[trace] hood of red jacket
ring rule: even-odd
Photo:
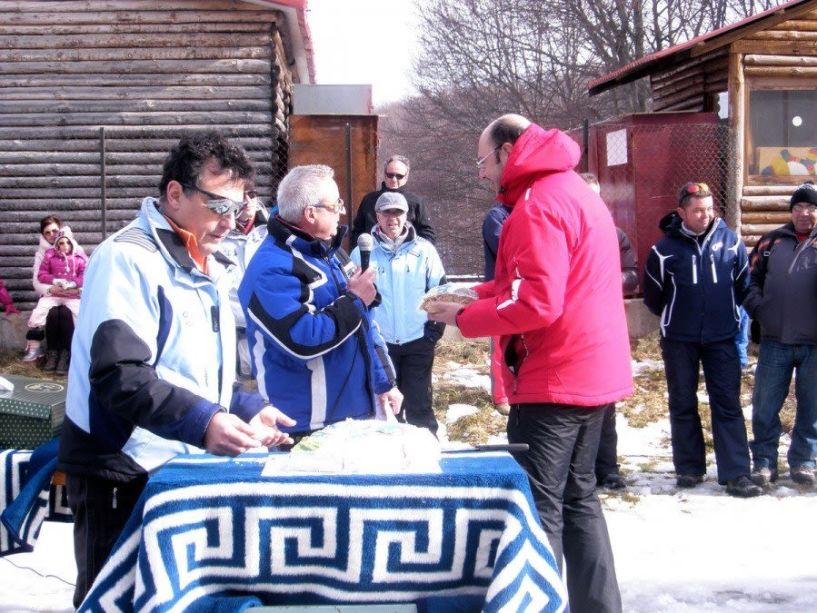
[[[557,129],[546,130],[535,124],[531,124],[523,133],[514,145],[503,172],[498,200],[512,207],[536,178],[546,174],[571,170],[576,167],[581,157],[581,151],[579,145],[565,133]]]

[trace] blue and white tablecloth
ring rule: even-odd
[[[67,501],[65,487],[51,483],[57,460],[58,439],[54,439],[35,450],[0,450],[0,535],[0,556],[23,552],[32,551],[37,540],[42,523],[45,519],[69,522],[73,520]]]
[[[566,607],[566,594],[555,562],[533,506],[526,475],[507,453],[465,453],[443,456],[441,474],[364,475],[289,474],[271,478],[262,477],[263,458],[251,455],[228,460],[211,456],[179,456],[151,478],[136,510],[80,611],[156,611],[235,610],[251,604],[283,605],[417,602],[422,610],[558,611]]]

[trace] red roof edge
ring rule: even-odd
[[[698,36],[690,40],[639,58],[627,64],[592,81],[588,86],[588,92],[592,96],[617,86],[630,82],[647,75],[653,67],[663,61],[669,61],[672,56],[687,52],[700,43],[714,39],[718,37],[753,24],[772,15],[780,13],[815,0],[791,0],[760,13],[745,18],[737,22]]]

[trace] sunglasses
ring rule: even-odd
[[[406,175],[405,174],[395,173],[385,172],[385,176],[390,179],[395,179],[400,180],[404,179]]]
[[[336,203],[332,203],[328,204],[320,203],[313,205],[311,205],[315,208],[321,208],[326,209],[339,214],[345,214],[346,212],[344,202],[341,198],[338,198]]]
[[[236,201],[221,195],[204,190],[195,185],[180,182],[183,188],[196,191],[210,198],[205,203],[206,207],[218,215],[223,217],[232,213],[236,218],[245,205],[245,201]]]

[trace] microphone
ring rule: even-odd
[[[371,253],[374,243],[372,235],[364,232],[357,238],[357,246],[360,252],[361,268],[363,272],[369,268]]]

